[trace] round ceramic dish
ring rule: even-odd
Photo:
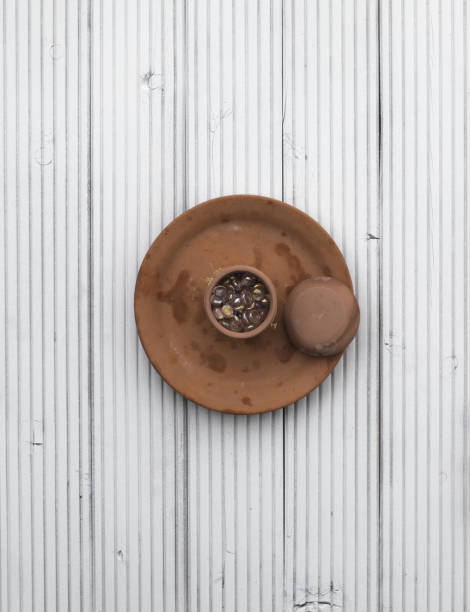
[[[342,281],[352,288],[349,272],[343,256],[329,234],[309,216],[291,206],[276,200],[252,195],[237,195],[214,199],[186,211],[165,228],[150,247],[142,263],[136,282],[134,305],[138,333],[149,360],[168,383],[184,396],[196,403],[221,412],[248,414],[270,411],[297,401],[319,385],[331,373],[342,354],[329,357],[311,357],[295,349],[287,338],[282,317],[286,297],[296,284],[309,277],[327,275]],[[252,266],[263,272],[273,281],[277,294],[277,313],[269,328],[257,337],[245,340],[233,339],[222,334],[208,321],[204,307],[204,295],[208,285],[222,269],[233,265]]]

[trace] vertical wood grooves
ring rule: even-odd
[[[16,202],[16,225],[15,229],[16,237],[16,274],[17,278],[16,295],[16,316],[18,321],[21,320],[20,315],[19,293],[20,275],[19,222],[18,210],[19,198],[19,112],[17,103],[15,109],[15,180]],[[22,353],[18,326],[16,332],[17,351],[16,358],[18,398],[18,406],[20,410],[22,406],[21,397],[21,371],[20,366]],[[20,491],[22,488],[24,477],[21,463],[20,440],[21,423],[18,418],[17,436],[18,448],[17,454],[18,456],[18,482]],[[18,12],[15,6],[15,62],[17,64],[19,55],[18,50],[19,45],[18,40],[19,35],[18,24]],[[20,562],[19,573],[20,601],[20,606],[23,607],[24,569]],[[15,97],[18,102],[19,99],[19,83],[18,75],[16,75],[15,84]],[[19,533],[19,549],[23,550],[23,534],[20,526]],[[18,505],[18,513],[21,518],[22,515],[22,498],[20,494]]]
[[[27,430],[31,441],[33,438],[33,389],[31,371],[31,366],[33,350],[32,331],[32,249],[31,241],[32,233],[32,207],[31,200],[32,182],[31,161],[28,164],[28,268],[28,284],[29,288],[28,297],[29,329],[29,371],[28,375],[29,391],[28,397],[29,403],[29,422]],[[31,146],[31,135],[32,131],[31,124],[32,109],[31,80],[31,20],[29,6],[28,2],[27,37],[28,35],[28,90],[27,95],[28,113],[27,117],[28,121],[28,144],[27,149],[28,155],[28,159],[31,160],[32,151]],[[31,556],[29,561],[31,574],[31,606],[34,610],[36,603],[36,598],[35,587],[36,579],[35,556],[36,550],[33,532],[34,528],[35,502],[31,486],[30,505],[31,529]],[[33,458],[31,453],[29,459],[29,468],[31,479],[34,477],[33,466]],[[0,605],[3,605],[3,599],[0,595]],[[2,529],[0,527],[0,539]],[[0,576],[0,583],[3,581]],[[0,593],[2,589],[0,585]]]
[[[377,546],[376,513],[369,528],[367,500],[378,493],[374,477],[362,477],[369,464],[375,466],[376,456],[375,437],[369,438],[369,426],[376,432],[376,419],[369,421],[367,394],[362,395],[370,370],[360,351],[361,341],[368,345],[367,333],[358,340],[358,349],[349,353],[329,381],[308,399],[308,414],[301,403],[286,413],[285,434],[286,564],[288,599],[286,605],[304,605],[314,610],[319,601],[363,609],[376,607],[369,594],[370,584],[377,584],[376,574],[367,576],[369,541]],[[292,74],[287,74],[284,89],[288,96],[284,124],[285,199],[301,207],[308,203],[307,210],[330,230],[345,252],[352,274],[365,267],[362,261],[377,261],[376,244],[366,242],[367,231],[377,229],[368,227],[367,208],[359,205],[367,200],[370,176],[377,173],[376,130],[372,144],[368,138],[368,122],[364,123],[364,115],[370,117],[368,90],[368,16],[375,13],[365,3],[343,4],[338,2],[301,9],[297,5],[284,29],[285,66],[292,66]],[[316,54],[313,65],[301,41],[302,32],[312,32],[311,19],[316,20]],[[318,417],[314,455],[309,455],[312,437],[299,436],[305,418],[308,428],[312,427]],[[354,278],[360,297],[364,295],[363,311],[368,319],[368,295],[376,295],[358,278]],[[298,584],[300,574],[309,575],[308,567],[316,568],[316,583]],[[317,481],[313,496],[304,484],[306,477],[309,488],[314,473]],[[313,506],[307,517],[304,513],[304,500],[311,500]],[[317,86],[308,79],[316,62]],[[314,546],[306,546],[310,533],[315,534]],[[374,116],[376,111],[377,82],[374,80]],[[376,371],[372,370],[374,391],[377,387]],[[293,559],[292,587],[290,576],[290,555]],[[309,191],[311,175],[317,191]],[[367,152],[372,145],[374,154],[368,159]],[[375,45],[377,37],[374,29],[371,44]],[[374,164],[370,170],[364,158]],[[374,206],[374,224],[378,217]],[[372,330],[378,329],[376,318]],[[367,253],[373,247],[373,258]],[[367,444],[374,440],[372,449]]]
[[[418,46],[417,39],[417,10],[416,1],[413,4],[413,23],[414,47],[414,70],[413,72],[414,86],[413,92],[414,96],[414,103],[413,110],[416,118],[418,114],[418,94],[417,63]],[[416,385],[413,393],[414,409],[414,423],[415,431],[413,440],[416,448],[418,448],[418,390]],[[418,346],[418,301],[415,300],[413,319],[415,330],[414,329],[413,339],[415,346]],[[414,143],[414,168],[417,169],[418,165],[418,154],[417,137],[418,129],[417,122],[415,122],[413,131]],[[415,240],[414,253],[415,261],[417,261],[418,249],[418,226],[415,213],[414,222],[414,242]],[[418,523],[418,502],[417,485],[414,497],[414,523],[416,527]],[[414,465],[414,475],[415,483],[418,483],[418,465],[417,456],[415,456]],[[416,180],[413,195],[416,202],[418,198],[418,186]],[[417,549],[417,530],[416,528],[413,537],[413,544],[416,551]],[[418,561],[418,555],[416,555],[414,565],[415,576],[417,575]],[[414,601],[418,602],[417,585],[415,582],[414,591]]]
[[[384,604],[410,609],[426,606],[427,610],[464,609],[468,606],[466,584],[466,525],[458,508],[465,507],[467,469],[465,465],[468,411],[467,400],[467,289],[466,234],[467,230],[466,187],[468,168],[466,161],[467,134],[466,129],[466,2],[446,3],[434,0],[429,3],[390,3],[388,13],[382,15],[383,35],[381,39],[390,60],[382,65],[388,76],[382,98],[384,109],[384,179],[383,206],[391,222],[385,237],[387,248],[384,252],[384,333],[388,346],[384,351],[383,432],[384,473],[391,477],[383,481],[384,503],[383,546],[390,553],[382,556],[385,568],[383,588]],[[392,398],[388,392],[390,383],[396,391]],[[410,344],[410,330],[415,342]],[[462,20],[463,28],[455,26]]]
[[[92,0],[87,0],[86,27],[88,34],[88,53],[86,65],[88,70],[88,85],[87,116],[86,121],[88,129],[87,152],[87,162],[86,201],[88,241],[87,266],[87,296],[88,300],[87,309],[88,320],[87,341],[88,345],[87,364],[87,388],[89,433],[88,442],[89,461],[88,466],[90,480],[88,508],[89,512],[90,564],[88,569],[90,586],[90,595],[89,600],[92,610],[96,609],[96,597],[97,585],[95,580],[96,574],[96,541],[99,535],[95,527],[96,506],[95,487],[95,434],[96,430],[95,409],[100,407],[95,394],[95,339],[94,335],[95,315],[94,309],[96,297],[94,283],[96,245],[94,239],[95,224],[93,214],[95,207],[99,211],[100,207],[93,198],[92,186],[94,177],[93,168],[94,157],[93,150],[94,135],[93,108],[93,60],[95,49],[92,33],[94,29],[94,17],[92,9]],[[79,7],[83,6],[81,0]]]
[[[139,611],[312,612],[327,606],[352,610],[469,610],[469,487],[468,344],[469,340],[468,85],[468,0],[381,1],[199,0],[195,3],[166,0],[47,0],[19,3],[3,0],[0,17],[2,170],[0,341],[0,611]],[[135,273],[151,241],[177,214],[208,198],[235,192],[259,193],[285,200],[314,217],[328,229],[346,256],[363,316],[358,336],[331,377],[310,396],[276,413],[244,418],[212,413],[176,395],[150,366],[136,336],[132,308]]]
[[[426,96],[426,153],[427,191],[426,193],[428,206],[430,206],[431,197],[430,184],[430,125],[429,96]],[[426,315],[426,372],[427,388],[429,388],[431,378],[430,373],[429,339],[430,335],[430,317],[429,313],[430,293],[430,284],[428,279],[427,286]],[[430,565],[430,555],[429,551],[430,533],[429,504],[430,486],[429,466],[426,466],[426,506],[426,553],[427,569]],[[426,7],[426,88],[428,92],[430,88],[429,27],[430,26],[428,4]],[[430,421],[428,415],[426,418],[426,457],[429,462],[430,450]],[[428,611],[430,602],[430,583],[429,576],[426,574],[426,606]],[[427,263],[431,258],[431,238],[426,242],[427,256]],[[427,229],[427,235],[431,237],[429,220],[430,216],[430,209],[426,215]],[[426,270],[428,273],[428,264]]]
[[[2,550],[6,551],[5,558],[2,565],[7,568],[2,575],[2,607],[10,606],[10,542],[9,489],[9,437],[7,433],[9,429],[9,411],[5,410],[4,420],[5,456],[4,461],[5,469],[2,490],[5,507],[2,514],[5,527],[2,531]],[[8,361],[9,351],[7,322],[8,288],[8,272],[7,208],[4,204],[3,217],[3,313],[4,318],[3,333],[4,357],[3,381],[6,403],[9,397],[9,390]],[[2,152],[3,158],[3,193],[4,203],[8,202],[6,157],[7,145],[7,110],[6,93],[7,89],[6,82],[7,63],[6,42],[6,6],[4,1],[2,8],[3,58],[2,66],[3,88],[2,102],[3,120],[3,148]]]
[[[463,145],[464,175],[463,197],[464,205],[464,346],[464,364],[470,364],[468,348],[469,342],[470,299],[468,292],[470,286],[469,279],[469,235],[470,231],[469,222],[470,216],[468,212],[468,173],[469,169],[468,162],[468,111],[467,102],[468,98],[464,95],[463,110],[463,127],[464,141]],[[469,567],[469,530],[468,525],[465,521],[464,526],[463,549],[463,595],[465,612],[468,608],[468,583],[470,578]],[[465,466],[469,466],[469,425],[470,421],[468,411],[466,409],[463,420],[463,462]],[[468,25],[467,3],[464,1],[462,22],[463,36],[463,56],[468,58],[468,47],[467,43]],[[463,516],[467,516],[470,505],[470,498],[468,478],[464,478],[462,507]],[[465,64],[463,72],[463,90],[468,92],[468,65]],[[469,398],[468,372],[464,377],[464,398]]]
[[[40,181],[40,198],[41,216],[40,215],[41,272],[41,364],[45,364],[45,332],[44,313],[45,309],[44,272],[44,175],[41,168]],[[44,45],[43,28],[44,0],[40,0],[40,17],[41,21],[40,30],[40,98],[39,102],[40,108],[40,134],[41,156],[44,146],[44,112],[43,95],[44,85]],[[46,529],[45,476],[45,453],[42,454],[42,473],[43,477],[42,486],[42,507],[43,515],[42,536],[44,544],[43,547],[43,563],[44,567],[43,578],[44,608],[47,608],[48,601],[47,596],[46,578],[47,558],[47,547],[45,546],[46,534]],[[43,366],[41,385],[42,400],[41,404],[42,410],[42,421],[44,424],[44,411],[46,396],[45,391],[44,368]]]
[[[383,347],[384,343],[383,324],[383,291],[382,276],[383,264],[382,241],[379,239],[377,276],[378,298],[377,314],[379,346],[378,355],[378,367],[377,374],[378,378],[377,395],[377,440],[378,454],[377,458],[378,464],[378,505],[378,579],[377,590],[379,611],[383,609],[383,468],[383,449],[382,445],[383,435],[382,394],[381,390],[383,378]],[[383,112],[382,98],[383,94],[382,87],[382,64],[383,54],[382,47],[383,43],[382,32],[382,0],[377,0],[377,85],[378,89],[377,102],[378,173],[377,188],[378,216],[378,237],[383,238],[383,136],[382,132]]]

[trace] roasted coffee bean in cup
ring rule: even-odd
[[[224,276],[212,290],[210,298],[210,302],[213,316],[225,329],[242,334],[257,328],[263,323],[270,309],[271,297],[268,288],[262,280],[253,274],[244,272],[234,272]]]

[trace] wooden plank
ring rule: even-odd
[[[282,610],[283,499],[282,492],[282,413],[250,418],[215,414],[189,404],[188,409],[188,557],[189,610]],[[276,1],[259,3],[210,1],[188,6],[187,19],[187,168],[188,206],[225,193],[260,193],[281,197],[282,166],[281,143],[281,51],[281,3]]]
[[[419,2],[411,3],[384,3],[381,15],[383,184],[383,391],[382,447],[383,451],[383,607],[393,609],[462,610],[468,607],[468,527],[464,512],[468,502],[468,302],[468,222],[466,185],[468,180],[467,149],[467,47],[468,18],[466,2]]]
[[[4,135],[4,268],[6,352],[3,411],[6,456],[2,466],[2,504],[1,509],[2,569],[0,606],[6,610],[79,609],[90,604],[89,496],[80,495],[83,480],[89,479],[87,407],[88,403],[88,297],[86,292],[88,271],[87,189],[88,141],[88,43],[86,6],[72,2],[4,3],[3,123]]]
[[[22,545],[21,522],[21,491],[20,454],[22,445],[18,435],[20,430],[20,418],[16,408],[19,404],[19,346],[18,329],[20,322],[18,292],[18,245],[17,222],[18,183],[16,158],[17,154],[17,103],[18,93],[15,66],[17,51],[16,12],[14,6],[3,7],[3,75],[3,146],[3,231],[2,235],[3,249],[3,317],[2,344],[4,348],[2,388],[5,394],[5,407],[11,407],[2,412],[4,442],[2,464],[2,475],[4,499],[4,506],[1,536],[4,561],[2,597],[6,608],[19,608],[21,600],[22,582],[21,551]]]
[[[378,452],[377,437],[379,398],[378,340],[379,336],[379,241],[369,236],[379,238],[378,165],[378,114],[377,13],[376,3],[357,0],[349,3],[284,3],[284,122],[283,137],[284,159],[284,199],[309,213],[330,231],[345,255],[353,278],[362,313],[362,322],[357,340],[353,343],[331,377],[317,391],[286,411],[285,450],[285,496],[286,504],[285,563],[285,609],[317,610],[327,605],[354,610],[376,610],[378,605]]]

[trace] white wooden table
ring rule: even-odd
[[[2,154],[0,392],[0,612],[79,611],[232,612],[351,611],[462,612],[470,610],[470,360],[469,65],[470,4],[464,0],[4,0],[1,14]],[[362,311],[360,334],[330,378],[308,398],[275,413],[250,417],[222,416],[184,401],[152,371],[137,339],[133,316],[133,289],[139,262],[159,230],[185,209],[211,197],[232,193],[260,193],[283,199],[308,212],[330,231],[348,260]]]

